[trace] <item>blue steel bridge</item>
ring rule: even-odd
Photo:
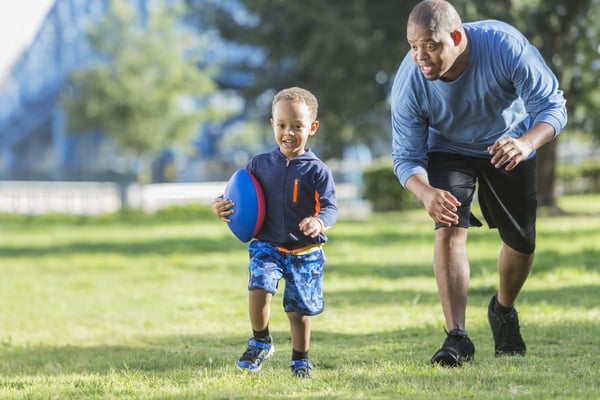
[[[59,104],[61,96],[69,93],[68,77],[74,70],[84,68],[98,61],[98,57],[88,43],[86,37],[86,30],[90,23],[102,17],[108,8],[109,0],[56,0],[43,21],[31,45],[25,50],[0,83],[0,180],[125,180],[132,177],[136,162],[123,156],[115,150],[105,134],[101,132],[89,135],[71,135],[67,130],[67,120]],[[205,159],[215,156],[214,143],[222,126],[199,127],[198,136],[192,144]],[[126,0],[133,2],[143,14],[146,9],[146,0]],[[237,82],[229,82],[234,86],[242,84],[247,77],[228,75]],[[234,57],[240,57],[240,49],[234,49],[229,53]],[[223,45],[212,41],[213,45],[221,49]]]

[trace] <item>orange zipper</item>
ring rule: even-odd
[[[297,201],[298,194],[299,178],[295,178],[294,180],[293,197],[292,199],[293,203],[296,203]]]

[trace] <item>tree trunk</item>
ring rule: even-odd
[[[145,155],[140,155],[137,159],[137,183],[143,185],[152,183],[152,176],[150,166],[151,162],[149,157]]]
[[[558,211],[555,190],[555,175],[556,157],[557,141],[553,140],[540,148],[537,152],[537,192],[538,206],[542,207],[546,207],[551,210]]]

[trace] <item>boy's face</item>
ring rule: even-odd
[[[304,102],[285,100],[281,100],[274,105],[272,117],[270,121],[273,128],[274,136],[281,152],[288,160],[297,157],[305,152],[305,147],[308,137],[315,134],[319,126],[319,121],[311,121],[309,108]]]

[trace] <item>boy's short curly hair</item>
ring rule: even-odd
[[[278,102],[283,100],[304,102],[308,106],[310,114],[311,120],[314,121],[317,119],[318,109],[318,101],[316,97],[309,91],[305,89],[298,87],[291,87],[282,90],[275,95],[272,104],[272,113],[275,106]]]

